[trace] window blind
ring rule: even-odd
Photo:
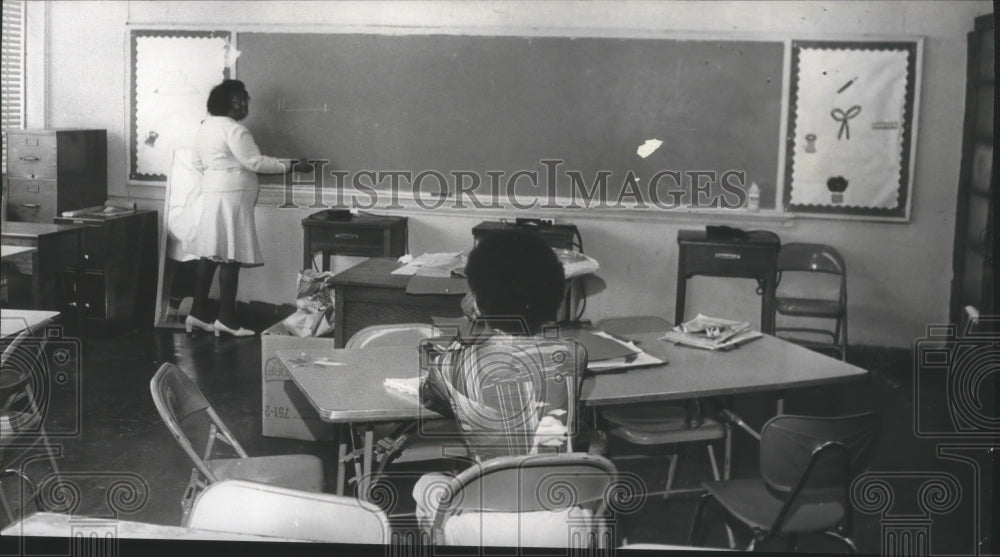
[[[25,25],[24,4],[23,0],[2,0],[2,55],[0,83],[0,97],[2,104],[2,130],[24,128],[24,29]],[[2,170],[5,175],[7,171],[7,134],[3,132],[2,145]]]

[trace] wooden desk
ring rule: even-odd
[[[600,374],[587,377],[582,384],[581,400],[588,406],[605,406],[776,391],[834,383],[864,377],[868,371],[858,367],[768,335],[727,352],[720,352],[680,346],[658,340],[662,333],[644,333],[631,336],[643,350],[666,360],[666,364],[652,367],[631,369],[623,373]]]
[[[339,349],[277,350],[275,354],[303,394],[324,421],[331,423],[361,425],[363,429],[364,443],[359,493],[365,493],[366,478],[371,474],[374,442],[373,423],[389,421],[405,421],[423,419],[440,419],[441,415],[423,407],[418,398],[385,388],[383,383],[386,378],[418,377],[421,371],[418,346],[397,347],[354,349]],[[346,439],[343,433],[339,436],[337,494],[343,495],[345,476],[343,458],[346,454]],[[339,367],[309,363],[323,359],[344,364]]]
[[[314,253],[322,252],[322,271],[329,271],[329,256],[335,254],[368,257],[399,257],[407,252],[407,219],[402,217],[359,214],[343,220],[326,220],[310,216],[302,220],[303,236],[303,269],[312,269]]]
[[[141,210],[110,216],[99,214],[54,218],[54,224],[81,225],[79,265],[78,272],[67,278],[68,304],[77,309],[88,329],[97,328],[120,331],[141,324],[145,325],[152,320],[155,302],[157,275],[157,211]]]
[[[750,232],[748,238],[744,240],[708,238],[705,230],[680,230],[677,239],[679,247],[675,312],[675,323],[684,323],[684,316],[687,278],[697,275],[728,277],[753,278],[760,282],[762,290],[761,331],[770,334],[774,333],[775,294],[777,283],[777,259],[780,243],[778,236],[768,231]]]
[[[334,276],[331,282],[335,289],[335,347],[342,348],[353,334],[370,325],[414,322],[431,323],[431,317],[461,317],[461,294],[410,295],[405,292],[410,276],[390,274],[402,265],[393,259],[373,258]]]
[[[12,307],[31,308],[63,309],[66,302],[62,287],[61,274],[65,271],[75,271],[79,264],[81,233],[82,228],[77,226],[20,222],[8,222],[2,226],[2,243],[11,246],[34,247],[37,251],[32,254],[32,302],[20,300],[8,300]]]

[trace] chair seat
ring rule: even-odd
[[[785,315],[800,316],[806,316],[830,318],[835,318],[839,316],[843,313],[843,308],[838,300],[832,300],[786,297],[780,297],[776,299],[776,308],[778,312]]]
[[[723,482],[703,482],[703,486],[730,513],[749,526],[769,531],[784,501],[774,496],[761,479],[742,479]],[[840,524],[844,516],[845,509],[840,503],[828,499],[824,502],[804,502],[791,510],[781,530],[788,533],[817,532],[833,530]]]
[[[726,434],[725,427],[716,420],[705,417],[702,424],[692,428],[688,427],[685,407],[673,405],[636,405],[625,406],[602,412],[604,419],[615,427],[610,427],[609,434],[637,445],[658,445],[720,439],[725,438]]]
[[[219,481],[231,479],[236,480],[243,480],[303,491],[320,492],[323,487],[323,471],[322,460],[312,455],[295,454],[242,458],[207,460],[208,467]]]
[[[460,428],[454,420],[433,420],[421,423],[418,430],[408,435],[406,440],[399,452],[391,462],[398,464],[433,461],[448,458],[463,458],[469,455]]]

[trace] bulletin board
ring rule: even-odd
[[[230,43],[231,33],[227,31],[194,31],[130,29],[129,88],[130,103],[128,128],[129,180],[166,183],[175,148],[191,148],[198,125],[207,116],[206,101],[211,88],[230,76],[230,69],[237,53]]]
[[[879,42],[839,41],[792,41],[788,115],[788,137],[785,186],[783,198],[785,210],[806,215],[908,221],[912,195],[912,181],[917,125],[921,40]]]

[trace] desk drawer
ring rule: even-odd
[[[762,277],[769,276],[776,271],[776,250],[770,248],[709,246],[689,245],[681,248],[683,257],[686,263],[685,271],[688,276],[699,274],[719,276],[745,277],[750,276]]]
[[[8,213],[12,220],[27,222],[50,223],[56,215],[57,205],[57,189],[55,180],[22,180],[10,179],[9,186]]]
[[[314,252],[325,250],[335,251],[339,254],[373,257],[383,256],[385,248],[385,231],[377,229],[343,227],[343,229],[324,230],[320,234],[316,229],[312,233],[311,247]]]
[[[81,231],[81,250],[80,263],[84,269],[88,270],[103,271],[105,264],[105,244],[103,230],[100,226],[89,226]],[[123,237],[118,240],[125,240]]]
[[[82,273],[78,275],[66,273],[63,279],[70,284],[69,293],[69,305],[81,311],[83,316],[89,318],[104,319],[108,316],[107,307],[106,284],[105,275],[100,273]]]
[[[34,179],[56,179],[56,136],[31,134],[23,135],[12,133],[8,137],[8,174],[11,179],[19,178]]]

